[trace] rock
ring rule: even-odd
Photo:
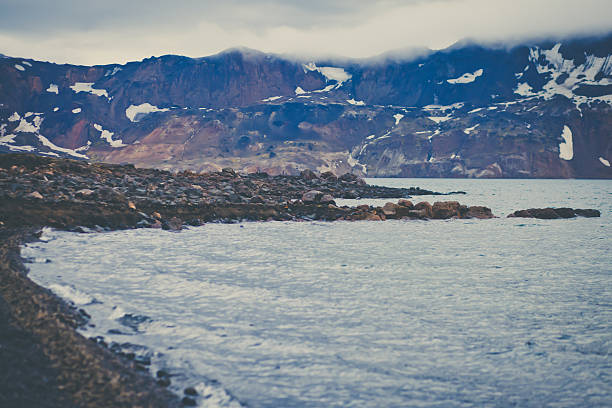
[[[468,209],[466,216],[467,218],[471,218],[486,219],[494,218],[494,216],[489,208],[482,206],[470,206]]]
[[[519,210],[507,216],[510,217],[532,218],[543,219],[548,219],[571,218],[575,217],[577,215],[588,217],[599,217],[600,213],[598,210],[590,209],[555,208],[530,208],[532,209]]]
[[[320,201],[321,203],[326,204],[332,203],[335,204],[333,196],[332,196],[328,194],[325,194],[321,197]]]
[[[177,217],[173,217],[169,220],[163,220],[162,223],[162,229],[166,230],[175,231],[180,231],[182,228],[183,223],[181,219]]]
[[[251,197],[249,200],[250,203],[263,204],[265,201],[261,196],[258,195]]]
[[[136,210],[136,206],[135,205],[132,201],[128,201],[128,207],[131,209]]]
[[[396,215],[398,206],[399,205],[389,202],[382,207],[383,214],[388,217],[392,217]]]
[[[365,219],[365,220],[370,221],[381,221],[382,219],[379,215],[372,213],[368,213]]]
[[[330,171],[328,171],[320,174],[320,178],[330,181],[334,181],[338,180],[338,179],[335,174]]]
[[[409,210],[407,216],[411,218],[420,219],[428,219],[429,217],[429,213],[427,209],[423,208],[424,209],[416,210]]]
[[[77,191],[75,194],[77,197],[82,198],[89,198],[93,196],[94,192],[94,190],[89,189],[85,188],[87,189],[82,189]]]
[[[425,218],[431,218],[432,214],[432,207],[430,203],[428,202],[420,202],[415,205],[414,206],[414,210],[423,212]]]
[[[182,405],[185,406],[195,406],[197,405],[196,401],[192,398],[188,397],[184,397],[181,401]]]
[[[34,191],[26,195],[26,197],[31,198],[39,199],[43,199],[43,197],[38,191]]]
[[[413,203],[409,200],[405,199],[400,199],[397,204],[400,206],[409,208],[413,208],[414,207]]]
[[[453,217],[460,216],[459,211],[460,204],[456,201],[450,201],[446,202],[435,202],[432,207],[432,219],[448,219]]]
[[[554,210],[560,218],[573,218],[577,216],[572,208],[555,208]]]
[[[221,172],[231,176],[234,177],[236,176],[236,171],[235,173],[234,169],[227,167],[222,169]]]
[[[305,180],[313,180],[318,179],[318,176],[312,171],[308,169],[304,170],[300,173],[300,178],[304,179]]]
[[[184,394],[186,395],[193,396],[197,396],[198,394],[198,392],[193,387],[189,387],[184,389]]]
[[[591,209],[576,209],[574,210],[576,214],[576,215],[584,217],[600,217],[600,215],[601,215],[599,210]]]
[[[154,212],[150,215],[155,219],[160,220],[162,217],[160,213],[158,212]]]
[[[360,179],[359,178],[357,175],[350,173],[346,173],[344,174],[337,179],[344,182],[356,182]]]
[[[301,200],[305,203],[311,203],[320,202],[324,195],[323,193],[317,190],[311,190],[303,194]]]

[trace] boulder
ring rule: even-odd
[[[43,199],[43,197],[38,191],[34,191],[30,193],[25,196],[29,198],[39,199]]]
[[[555,211],[560,218],[572,218],[576,217],[575,211],[571,208],[554,208]]]
[[[387,202],[382,208],[383,213],[388,217],[392,217],[396,216],[397,212],[398,205],[390,202]]]
[[[166,230],[175,231],[180,231],[182,228],[183,223],[181,219],[177,217],[173,217],[169,220],[163,220],[162,223],[162,229]]]
[[[532,218],[543,219],[573,218],[577,215],[587,217],[599,217],[600,213],[598,210],[590,209],[555,208],[530,208],[532,209],[519,210],[507,216],[510,217]]]
[[[324,193],[321,192],[317,190],[311,190],[303,194],[301,200],[305,203],[319,203],[324,196]]]
[[[341,181],[346,182],[356,182],[360,179],[359,178],[357,175],[351,173],[346,173],[337,178]]]
[[[409,200],[405,199],[400,199],[397,204],[400,206],[410,208],[412,209],[414,207],[413,203]]]
[[[470,206],[468,209],[466,216],[467,218],[471,218],[486,219],[494,218],[494,215],[492,213],[491,209],[488,208],[483,206]]]
[[[306,169],[302,171],[301,170],[300,177],[301,178],[305,180],[313,180],[318,179],[318,177],[313,171],[309,169]]]
[[[325,171],[327,172],[321,173],[320,178],[332,181],[336,181],[338,179],[335,174],[330,171]]]
[[[414,206],[414,210],[419,211],[423,211],[425,218],[431,218],[432,214],[432,207],[430,203],[428,202],[420,202],[415,205]]]
[[[435,202],[432,207],[432,218],[437,219],[448,219],[454,217],[459,216],[459,210],[460,204],[456,201],[449,201],[447,202]]]
[[[591,209],[576,209],[574,210],[576,214],[576,215],[584,217],[600,217],[600,215],[601,215],[599,210]]]
[[[320,202],[326,204],[335,204],[334,197],[329,194],[325,194],[320,198]]]
[[[78,190],[75,194],[77,198],[93,198],[94,192],[94,190],[89,189],[85,188],[85,189]]]

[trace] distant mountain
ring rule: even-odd
[[[584,38],[519,45],[511,48],[490,48],[465,41],[442,51],[408,50],[386,54],[377,59],[357,60],[302,61],[247,49],[232,49],[213,56],[198,59],[169,55],[121,65],[89,66],[62,65],[7,57],[0,60],[0,151],[33,151],[43,155],[64,156],[171,169],[212,170],[230,166],[242,171],[262,171],[294,174],[305,168],[342,173],[349,171],[370,176],[612,178],[612,35],[600,38]]]

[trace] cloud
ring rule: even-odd
[[[355,57],[368,57],[396,49],[424,46],[432,48],[442,48],[467,37],[486,42],[513,42],[528,38],[608,32],[612,30],[612,3],[608,0],[540,0],[536,2],[525,0],[504,1],[484,0],[388,0],[377,1],[357,0],[311,0],[307,2],[295,0],[229,0],[209,2],[186,0],[174,2],[109,0],[102,2],[88,2],[68,0],[45,1],[23,0],[5,0],[0,7],[0,52],[10,55],[60,62],[91,64],[125,62],[155,55],[178,54],[196,57],[209,55],[234,46],[244,46],[270,52],[307,56],[336,55]]]

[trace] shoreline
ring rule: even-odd
[[[156,228],[178,231],[185,225],[197,226],[212,222],[231,223],[249,221],[311,221],[411,219],[494,218],[489,208],[480,206],[466,207],[455,201],[414,204],[407,199],[408,195],[445,195],[417,188],[399,189],[367,185],[355,176],[319,175],[306,171],[299,176],[238,175],[230,169],[208,174],[172,173],[126,166],[91,164],[64,159],[53,159],[27,155],[0,155],[0,322],[0,360],[5,378],[0,379],[0,406],[83,407],[113,406],[174,407],[196,404],[194,399],[177,395],[168,390],[169,378],[163,376],[156,380],[144,365],[113,352],[108,348],[79,334],[76,330],[88,321],[87,313],[65,302],[50,291],[36,284],[27,277],[27,266],[20,254],[20,245],[37,240],[43,227],[78,232],[97,232],[138,228]],[[350,198],[363,197],[390,198],[395,195],[405,199],[379,207],[362,205],[355,207],[336,207],[334,197]]]
[[[181,407],[178,397],[157,383],[144,367],[135,362],[119,356],[79,334],[76,329],[87,322],[88,316],[84,311],[69,305],[50,291],[36,284],[27,277],[27,268],[20,255],[20,245],[38,240],[38,234],[34,228],[0,229],[0,334],[0,348],[2,379],[0,383],[0,406],[71,407],[98,407],[102,406],[125,407]]]

